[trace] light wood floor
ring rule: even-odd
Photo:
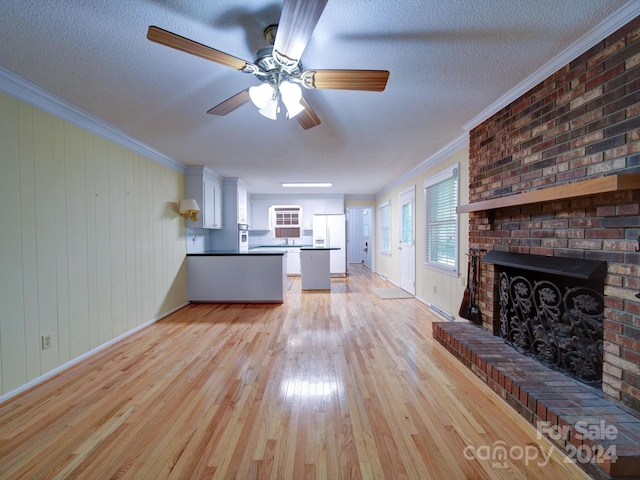
[[[380,300],[371,289],[390,285],[357,265],[346,280],[333,280],[331,293],[302,292],[297,278],[283,305],[190,305],[21,396],[0,405],[0,478],[79,478],[83,479],[136,478],[262,478],[285,479],[408,478],[412,479],[511,478],[589,478],[555,449],[545,465],[552,444],[536,437],[536,430],[505,405],[502,400],[431,339],[431,323],[440,320],[416,299]],[[501,461],[489,458],[504,446],[508,456]]]

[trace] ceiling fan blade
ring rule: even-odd
[[[287,68],[292,68],[297,65],[309,41],[315,27],[326,5],[328,0],[284,0],[283,7],[277,30],[276,37],[274,43],[274,50],[273,54],[277,61]]]
[[[303,96],[301,103],[306,109],[300,113],[295,117],[298,122],[302,127],[305,130],[312,128],[320,124],[321,122],[319,118],[310,106]]]
[[[241,59],[186,38],[155,26],[150,26],[148,30],[147,38],[151,41],[188,53],[192,54],[211,61],[240,70],[244,70],[250,67],[258,68],[254,65]]]
[[[303,85],[308,88],[327,89],[357,90],[381,92],[385,89],[389,75],[389,71],[383,70],[309,70],[302,73],[301,78]]]
[[[207,111],[207,113],[215,115],[222,116],[226,115],[250,101],[249,88],[244,90],[231,97]]]

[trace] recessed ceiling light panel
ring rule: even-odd
[[[283,182],[281,183],[282,187],[332,187],[333,183],[331,182]]]

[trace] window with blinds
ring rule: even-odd
[[[274,230],[276,238],[297,238],[301,236],[301,224],[302,214],[300,206],[274,206],[272,210]]]
[[[390,201],[386,201],[380,205],[379,209],[381,230],[381,253],[387,255],[391,255],[391,206]]]
[[[428,179],[424,183],[426,222],[425,261],[426,265],[444,271],[457,274],[458,270],[458,217],[456,210],[458,203],[458,164]]]

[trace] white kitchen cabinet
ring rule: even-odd
[[[196,200],[201,210],[198,216],[198,221],[193,221],[187,218],[187,227],[192,228],[222,229],[222,188],[220,178],[214,173],[203,166],[191,166],[186,168],[185,179],[185,198],[192,198]]]
[[[302,226],[303,230],[311,230],[313,225],[313,210],[315,207],[315,200],[306,199],[301,202],[303,211],[303,224]]]
[[[248,191],[246,185],[243,181],[238,180],[237,189],[238,201],[237,199],[238,211],[238,223],[249,224],[248,207]]]
[[[271,204],[267,202],[252,202],[251,209],[251,215],[250,228],[253,230],[271,230],[270,213],[270,208]]]
[[[300,248],[287,248],[287,275],[300,275],[301,271],[300,256]]]
[[[283,303],[286,291],[286,264],[282,252],[262,252],[254,254],[187,254],[187,281],[188,299],[192,302],[238,303]]]
[[[251,253],[264,252],[269,252],[286,251],[286,263],[287,275],[298,276],[301,274],[301,263],[300,256],[301,247],[292,247],[288,248],[283,246],[271,246],[269,247],[259,247],[250,249]]]
[[[229,222],[227,226],[232,231],[237,228],[238,223],[248,224],[248,192],[247,185],[240,179],[236,177],[227,177],[222,180],[224,202],[223,215],[225,223]]]
[[[304,199],[302,203],[303,207],[303,230],[311,230],[313,227],[313,215],[340,214],[344,214],[344,200],[343,196],[331,196],[333,197]]]
[[[220,182],[206,175],[203,178],[203,201],[204,207],[202,210],[202,219],[204,228],[209,228],[218,229],[222,227],[222,190]]]
[[[337,197],[331,197],[320,199],[314,199],[311,204],[311,215],[332,214],[344,214],[344,199],[341,195]]]

